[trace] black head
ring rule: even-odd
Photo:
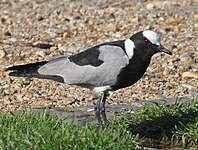
[[[168,53],[166,54],[172,55],[172,52],[169,50],[163,47],[160,42],[160,37],[156,32],[148,30],[144,30],[146,31],[141,31],[133,35],[130,39],[134,42],[135,48],[136,53],[143,54],[146,56],[150,57],[156,53],[161,52]]]

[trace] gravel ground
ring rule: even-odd
[[[195,0],[119,0],[36,0],[0,0],[0,109],[4,111],[11,111],[23,109],[30,106],[33,108],[43,108],[47,107],[59,110],[71,110],[79,106],[93,105],[96,101],[89,90],[52,81],[37,79],[17,78],[9,77],[7,72],[3,70],[9,66],[45,60],[58,55],[68,55],[73,54],[100,43],[120,39],[124,39],[129,37],[134,33],[141,30],[150,29],[158,32],[161,36],[162,44],[173,52],[173,56],[162,54],[156,54],[153,58],[150,66],[142,79],[132,86],[113,92],[106,102],[109,104],[130,104],[131,101],[181,97],[193,97],[197,95],[198,87],[198,43],[197,39],[198,35],[198,2]]]

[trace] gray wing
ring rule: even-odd
[[[68,57],[61,57],[50,61],[44,65],[39,68],[38,71],[39,74],[48,75],[55,75],[60,76],[63,78],[64,82],[70,84],[74,84],[91,87],[103,86],[110,85],[110,86],[116,83],[117,77],[120,72],[121,69],[126,66],[129,62],[129,60],[122,48],[117,46],[107,45],[102,45],[97,48],[97,49],[92,48],[94,49],[89,50],[88,54],[83,57],[87,57],[91,56],[89,55],[90,51],[99,51],[98,55],[97,56],[99,61],[100,59],[102,63],[99,65],[94,66],[88,63],[84,64],[85,65],[80,65],[76,62],[74,62]]]

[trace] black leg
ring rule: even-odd
[[[104,123],[103,123],[105,126],[108,125],[109,122],[106,115],[106,111],[105,104],[107,96],[107,93],[104,93],[103,98],[101,104],[101,115]]]
[[[95,111],[96,117],[98,120],[99,125],[104,125],[105,127],[108,123],[107,116],[106,118],[105,106],[105,102],[107,97],[107,93],[106,92],[102,92],[104,93],[101,93],[97,101],[96,108],[95,106]]]
[[[99,125],[102,125],[102,122],[100,114],[100,109],[101,105],[100,107],[101,103],[102,96],[100,96],[97,101],[95,109],[95,114],[98,121]]]

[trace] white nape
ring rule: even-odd
[[[134,50],[135,46],[133,41],[129,39],[126,39],[124,43],[126,52],[127,54],[129,59],[131,59],[134,54]]]

